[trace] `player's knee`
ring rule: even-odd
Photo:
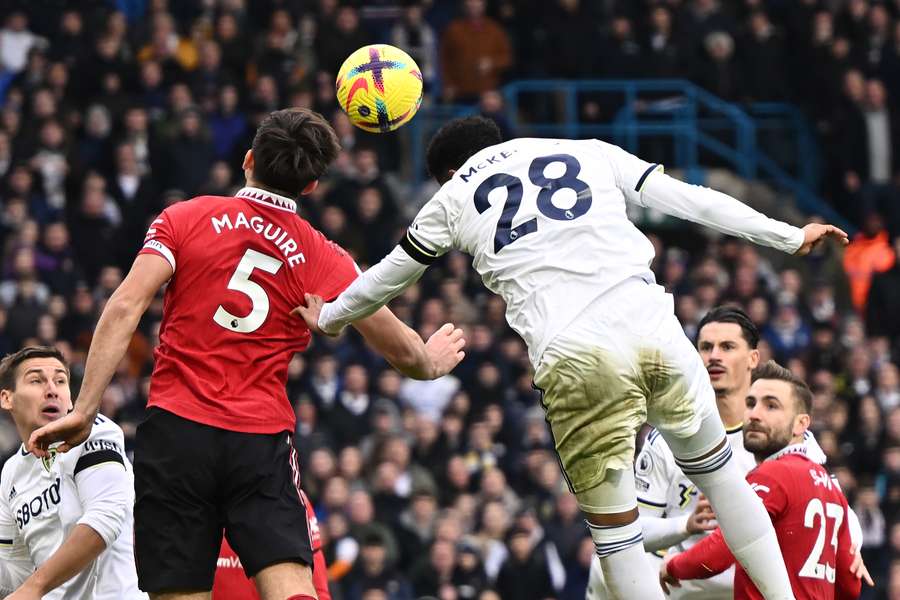
[[[587,515],[590,522],[600,525],[612,525],[623,524],[630,521],[622,520],[628,518],[618,515],[627,515],[633,513],[637,519],[637,503],[633,473],[631,469],[608,469],[605,474],[604,479],[597,485],[589,489],[576,492],[576,497],[579,507]],[[596,522],[594,518],[601,519]]]

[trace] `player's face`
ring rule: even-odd
[[[20,433],[28,433],[67,414],[72,408],[68,371],[60,361],[51,357],[26,359],[17,367],[15,390],[0,390],[0,406],[10,412]]]
[[[718,394],[748,387],[752,370],[758,364],[759,354],[757,350],[751,348],[743,336],[740,326],[734,323],[711,322],[705,325],[698,334],[698,349],[709,374],[714,389]]]
[[[796,422],[798,417],[794,404],[793,390],[790,384],[784,381],[760,379],[753,383],[747,396],[743,431],[744,447],[758,457],[765,457],[777,452],[790,444],[795,435]]]

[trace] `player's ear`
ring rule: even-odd
[[[759,365],[760,355],[758,349],[751,349],[750,354],[750,361],[749,359],[750,366],[749,364],[751,370],[755,369]]]
[[[811,418],[809,414],[805,413],[797,414],[794,419],[793,429],[792,433],[794,437],[801,436],[809,429],[811,422]]]
[[[314,180],[306,185],[301,192],[301,195],[306,195],[310,194],[317,189],[319,182],[318,180]]]
[[[247,171],[253,171],[254,163],[254,158],[252,149],[248,149],[245,155],[242,165],[242,170]]]
[[[2,389],[0,392],[0,409],[8,411],[12,411],[12,402],[13,394],[12,390],[6,389]]]

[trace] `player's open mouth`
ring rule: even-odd
[[[711,366],[707,368],[708,372],[711,377],[715,376],[719,376],[725,374],[726,370],[725,368],[717,366]]]
[[[60,407],[55,405],[46,405],[41,411],[43,415],[52,417],[56,417],[62,415],[62,411]]]

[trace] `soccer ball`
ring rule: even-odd
[[[344,62],[339,71],[336,82],[338,102],[354,125],[368,132],[386,132],[394,130],[411,120],[421,104],[423,91],[421,71],[416,63],[407,53],[393,46],[382,44],[364,46],[352,53]]]

